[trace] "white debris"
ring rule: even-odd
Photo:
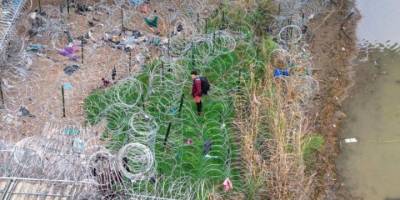
[[[359,141],[355,138],[347,138],[343,140],[346,142],[344,143],[356,143]]]

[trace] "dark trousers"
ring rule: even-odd
[[[198,114],[199,113],[203,112],[202,111],[202,102],[201,101],[197,103],[196,104]]]

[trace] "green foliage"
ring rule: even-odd
[[[187,184],[198,188],[197,198],[202,199],[221,185],[225,178],[230,177],[236,190],[246,189],[248,194],[253,196],[260,180],[242,181],[239,167],[232,164],[239,160],[239,149],[233,138],[234,131],[233,120],[235,116],[234,103],[234,96],[239,93],[249,79],[251,70],[255,70],[257,78],[264,77],[265,65],[269,60],[269,54],[276,47],[271,39],[265,36],[261,37],[261,42],[254,42],[253,26],[265,15],[258,10],[249,16],[238,9],[236,13],[224,6],[213,18],[209,19],[208,32],[215,31],[222,27],[242,32],[246,37],[237,41],[236,50],[218,56],[217,52],[226,51],[222,40],[215,34],[212,48],[206,43],[197,44],[191,48],[180,62],[175,65],[155,60],[148,64],[143,71],[139,72],[135,77],[135,81],[128,81],[115,85],[108,89],[95,91],[85,99],[85,108],[87,120],[90,124],[96,124],[102,119],[107,119],[107,127],[106,134],[111,140],[107,148],[116,151],[125,144],[132,141],[135,137],[130,136],[130,119],[137,112],[137,108],[128,109],[118,106],[121,102],[128,105],[135,105],[153,117],[159,127],[156,137],[155,151],[157,176],[169,178],[162,180],[166,187],[175,185],[170,180],[185,180]],[[190,72],[195,67],[210,81],[211,87],[210,95],[203,98],[203,116],[199,117],[195,113],[195,105],[190,94],[191,87]],[[206,157],[203,151],[203,146],[206,140],[211,140],[212,148]],[[163,145],[169,122],[172,124],[167,145]],[[179,107],[181,94],[185,94],[181,113],[175,112]],[[192,140],[192,144],[187,144],[188,140]],[[143,187],[137,188],[144,191]],[[211,51],[211,59],[208,55]],[[153,190],[149,187],[147,191]]]
[[[325,141],[324,142],[324,137],[320,135],[311,135],[304,138],[302,144],[302,153],[303,159],[305,163],[308,168],[312,168],[316,160],[316,156],[317,152],[321,151],[324,145]]]

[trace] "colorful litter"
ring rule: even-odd
[[[78,58],[78,56],[73,54],[79,51],[79,47],[78,46],[74,44],[71,44],[66,47],[58,51],[60,55],[67,57],[72,60],[77,60]]]
[[[287,69],[275,69],[274,72],[274,77],[280,77],[289,76],[289,70]]]

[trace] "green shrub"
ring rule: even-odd
[[[316,160],[316,156],[317,152],[321,151],[324,145],[325,141],[322,135],[315,135],[311,135],[303,139],[302,149],[302,153],[303,159],[305,163],[308,168],[312,168]]]

